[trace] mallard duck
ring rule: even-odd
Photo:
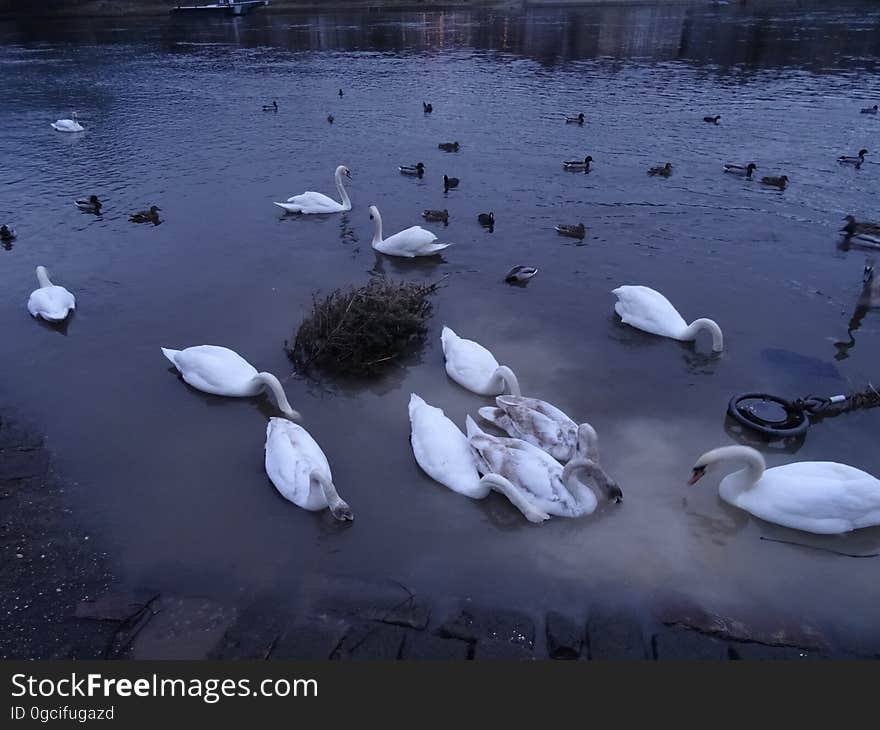
[[[753,171],[757,169],[756,163],[750,163],[746,166],[731,164],[724,164],[724,172],[748,178],[751,178]]]
[[[566,117],[566,123],[570,123],[582,125],[584,124],[585,118],[583,113],[579,113],[576,117]]]
[[[403,165],[399,166],[399,170],[401,174],[408,175],[414,175],[420,177],[422,177],[424,173],[424,164],[421,162],[419,162],[415,165]]]
[[[786,187],[787,183],[789,179],[786,175],[775,177],[777,176],[766,176],[761,178],[761,183],[767,185],[777,187],[781,189]]]
[[[443,178],[444,180],[444,188],[446,192],[451,188],[456,188],[459,184],[459,179],[454,177],[449,177],[445,174]]]
[[[560,224],[555,226],[555,229],[559,234],[580,239],[585,238],[585,227],[583,223],[580,223],[576,225],[566,225]]]
[[[583,160],[565,161],[562,163],[565,170],[575,170],[589,172],[590,168],[590,164],[594,159],[588,155]]]
[[[704,122],[718,124],[719,120],[721,119],[721,115],[718,115],[714,116],[705,116],[703,119]]]
[[[880,236],[880,223],[865,221],[859,222],[851,215],[847,215],[845,218],[846,225],[841,230],[847,237],[852,236],[864,235],[875,236]]]
[[[327,118],[327,120],[331,125],[334,121],[334,118],[332,114],[329,114]]]
[[[668,177],[671,175],[672,167],[671,163],[667,162],[665,165],[652,167],[648,171],[648,175],[655,176],[659,175],[664,177]]]
[[[137,223],[152,223],[157,226],[160,221],[159,220],[158,211],[162,210],[158,206],[152,205],[148,211],[140,211],[130,216],[130,222]]]
[[[480,213],[478,216],[478,222],[483,226],[491,228],[494,226],[494,211],[489,213]]]
[[[538,273],[538,269],[534,267],[525,265],[517,265],[512,267],[505,277],[505,281],[508,283],[523,283],[527,281]]]
[[[2,224],[4,225],[0,225],[0,240],[8,242],[14,240],[17,234],[15,230],[12,226],[7,224]]]
[[[442,221],[444,224],[448,223],[448,216],[449,218],[448,210],[437,210],[427,209],[422,212],[422,217],[429,221]]]
[[[278,108],[277,101],[273,100],[272,104],[266,104],[262,106],[262,111],[276,111],[277,113]]]
[[[445,151],[450,152],[458,151],[460,148],[460,144],[456,141],[454,142],[446,142],[438,144],[438,148]]]
[[[433,110],[432,104],[424,102],[423,103],[423,111],[426,113],[431,113]]]
[[[861,149],[856,156],[849,156],[843,155],[838,158],[838,162],[842,164],[850,164],[860,166],[864,162],[864,158],[868,151],[867,149]]]
[[[862,108],[861,111],[862,114],[877,114],[878,112],[878,105],[874,104],[872,107]]]
[[[102,204],[96,195],[93,194],[86,198],[75,199],[75,204],[78,209],[85,212],[97,214],[101,212]]]

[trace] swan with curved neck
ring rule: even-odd
[[[271,393],[280,411],[289,418],[300,419],[300,414],[291,407],[280,381],[273,374],[266,372],[259,372],[247,361],[234,351],[225,347],[210,345],[201,345],[179,350],[161,348],[164,355],[175,367],[187,383],[198,390],[217,395],[233,397],[251,397],[267,391]]]
[[[339,495],[333,482],[328,460],[314,438],[302,427],[287,420],[279,418],[270,418],[266,432],[265,455],[265,469],[272,483],[285,498],[306,510],[313,511],[329,509],[334,518],[341,521],[353,521],[353,514],[349,506]]]
[[[410,258],[436,255],[451,245],[450,243],[436,244],[437,236],[431,232],[418,226],[412,226],[397,233],[387,238],[383,238],[383,228],[381,214],[376,206],[370,206],[369,211],[371,220],[373,224],[373,233],[372,246],[374,250],[389,255]]]
[[[463,387],[479,395],[499,395],[508,390],[512,395],[519,396],[521,392],[517,377],[509,367],[500,365],[490,351],[478,343],[460,337],[448,327],[444,326],[441,335],[441,342],[444,355],[446,372],[453,380]]]
[[[60,119],[50,125],[57,131],[62,132],[80,132],[85,130],[78,122],[77,113],[73,111],[72,115],[72,119]]]
[[[59,322],[65,320],[76,305],[74,295],[64,287],[53,284],[50,280],[46,268],[39,265],[36,269],[36,277],[40,287],[31,293],[27,305],[29,313],[36,318],[41,318],[49,322]]]
[[[350,170],[345,165],[339,165],[335,171],[334,176],[336,187],[342,201],[340,203],[324,194],[312,191],[308,191],[302,194],[290,197],[286,203],[273,203],[289,213],[312,214],[328,214],[349,211],[353,207],[343,184],[343,177],[351,178]]]
[[[762,455],[751,447],[734,445],[717,448],[703,454],[695,463],[688,484],[696,484],[713,464],[731,462],[744,464],[744,468],[724,476],[719,486],[719,495],[728,503],[764,520],[787,527],[817,534],[839,534],[864,527],[880,525],[880,480],[863,471],[848,465],[832,462],[796,462],[768,469]]]
[[[694,340],[701,331],[707,331],[712,335],[712,350],[719,353],[723,348],[723,333],[715,321],[705,318],[696,319],[690,325],[686,322],[672,304],[659,292],[646,286],[626,285],[615,289],[611,292],[616,295],[618,300],[615,304],[615,310],[624,323],[650,333],[682,341]]]

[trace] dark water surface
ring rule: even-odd
[[[814,538],[760,522],[719,501],[716,475],[686,488],[690,466],[703,451],[732,441],[723,413],[731,394],[762,388],[788,396],[838,393],[880,380],[880,310],[862,310],[850,337],[866,253],[840,249],[837,231],[845,214],[876,218],[880,178],[880,118],[857,113],[880,100],[880,8],[869,2],[826,11],[819,2],[790,9],[651,7],[463,13],[276,16],[197,22],[151,19],[0,25],[0,88],[3,100],[1,217],[16,225],[20,238],[0,255],[0,322],[3,401],[45,429],[60,472],[72,478],[71,517],[97,527],[124,580],[230,599],[265,591],[293,592],[301,576],[318,571],[400,581],[428,595],[466,596],[528,607],[578,607],[593,599],[650,601],[670,593],[686,594],[720,611],[759,610],[802,618],[855,638],[877,632],[878,563],[760,541],[766,535],[855,553],[880,550],[880,529],[837,538]],[[443,408],[459,424],[486,401],[448,382],[438,341],[443,323],[484,344],[517,372],[526,393],[544,398],[599,429],[606,463],[625,491],[624,503],[590,518],[529,525],[500,497],[474,502],[443,489],[420,472],[409,449],[407,407],[410,391]],[[365,282],[372,271],[419,281],[449,276],[435,300],[429,342],[419,360],[368,387],[322,389],[294,375],[282,347],[308,308],[313,290]],[[224,343],[283,379],[289,396],[331,461],[336,483],[357,516],[347,529],[283,501],[261,466],[268,401],[215,398],[195,392],[170,373],[159,347]],[[644,283],[663,291],[688,319],[707,315],[722,324],[728,348],[716,359],[702,339],[695,348],[620,326],[609,290],[623,283]],[[792,459],[837,460],[880,474],[880,410],[848,414],[815,426],[795,453],[768,451],[770,466]],[[379,205],[388,232],[419,223],[422,208],[449,208],[451,224],[428,226],[456,244],[437,261],[409,263],[379,256],[370,248],[369,204]],[[287,219],[271,203],[307,189],[333,193],[332,173],[338,163],[351,167],[353,211],[340,217]],[[25,307],[38,263],[77,295],[78,311],[64,332],[31,321]],[[787,174],[792,182],[784,192],[721,174],[722,163],[755,161],[761,174]],[[501,283],[507,268],[521,262],[541,269],[525,289]],[[165,221],[157,227],[128,224],[127,213],[158,203]],[[102,218],[79,213],[70,201],[93,192],[106,202]],[[556,236],[553,224],[583,221],[590,232],[583,244]],[[86,133],[59,135],[48,124],[76,109]],[[858,170],[837,165],[835,157],[864,147],[876,153]],[[590,175],[565,173],[560,161],[591,154],[596,162]],[[422,181],[400,176],[395,166],[422,160],[428,172]],[[670,179],[648,178],[647,166],[673,161]],[[496,214],[494,234],[476,225],[478,211]],[[460,188],[443,196],[442,174],[461,177]],[[560,122],[580,110],[588,116],[584,128]],[[436,149],[446,139],[462,142],[457,155]],[[722,114],[718,127],[701,121],[706,114]],[[275,97],[278,114],[259,111]]]

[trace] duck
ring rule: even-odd
[[[415,459],[419,467],[431,478],[454,492],[475,499],[483,499],[491,490],[491,484],[482,482],[477,466],[476,455],[464,434],[445,414],[442,409],[428,404],[417,394],[411,393],[408,407],[411,429],[410,442]]]
[[[655,176],[659,175],[665,177],[670,177],[672,169],[672,164],[668,162],[661,166],[657,166],[653,167],[648,170],[648,175]]]
[[[130,215],[129,222],[140,223],[152,223],[157,226],[160,222],[158,212],[162,209],[157,206],[153,205],[148,210],[135,213]]]
[[[590,164],[593,160],[592,156],[588,155],[582,160],[564,161],[563,164],[564,169],[569,170],[590,172]]]
[[[623,285],[611,291],[618,298],[614,308],[624,323],[653,334],[682,341],[693,341],[700,331],[707,330],[712,335],[712,350],[720,353],[723,349],[723,334],[717,323],[713,320],[705,318],[696,319],[689,326],[668,299],[659,292],[649,287],[637,285]]]
[[[161,347],[162,353],[176,368],[186,383],[197,389],[210,394],[232,397],[252,397],[267,391],[272,394],[280,411],[288,418],[297,420],[301,418],[300,414],[291,407],[283,388],[277,377],[267,372],[258,372],[255,367],[236,352],[226,347],[213,345],[198,345],[179,350]]]
[[[17,236],[15,229],[10,224],[4,224],[0,226],[0,240],[7,242],[13,241]]]
[[[581,239],[585,238],[585,227],[583,223],[580,223],[576,225],[571,225],[559,224],[555,226],[555,230],[560,234],[566,236]]]
[[[714,116],[705,116],[703,119],[704,122],[718,124],[721,118],[721,115],[716,115]]]
[[[500,365],[490,351],[476,342],[459,337],[450,327],[444,325],[441,335],[441,343],[445,361],[445,369],[451,379],[466,389],[479,395],[490,396],[502,395],[506,390],[517,396],[521,395],[518,379],[509,367]]]
[[[274,204],[289,213],[306,214],[326,214],[350,211],[352,207],[350,199],[343,185],[342,176],[351,179],[350,169],[343,165],[339,165],[334,172],[334,178],[337,190],[341,198],[341,203],[321,193],[310,191],[288,198],[286,203],[275,202]]]
[[[424,173],[424,164],[421,162],[419,162],[415,165],[403,165],[399,166],[399,170],[401,174],[408,175],[413,175],[417,176],[421,178]]]
[[[506,432],[510,437],[523,440],[543,450],[564,464],[578,456],[590,459],[599,464],[598,437],[594,428],[588,423],[578,424],[562,411],[546,401],[520,396],[502,395],[495,398],[496,407],[481,407],[478,411],[480,417]]]
[[[341,97],[344,95],[343,92],[344,91],[340,88],[338,91],[338,96]]]
[[[66,319],[76,306],[74,295],[63,286],[55,285],[50,281],[47,270],[44,266],[36,266],[36,277],[40,287],[33,291],[28,300],[27,307],[30,314],[35,318],[40,318],[48,322],[60,322]]]
[[[449,177],[445,173],[443,177],[444,183],[444,189],[447,193],[449,189],[458,187],[460,181],[459,178]]]
[[[430,113],[433,111],[433,107],[431,103],[427,103],[423,101],[423,109],[424,113]]]
[[[880,223],[865,221],[859,222],[851,215],[847,215],[844,220],[847,224],[840,230],[846,234],[846,237],[863,235],[874,236],[880,236]]]
[[[566,117],[565,122],[571,124],[576,124],[583,125],[585,120],[584,114],[580,112],[577,116],[571,117]]]
[[[516,265],[509,270],[505,276],[505,282],[513,284],[522,283],[526,282],[537,274],[539,270],[535,267],[526,265]]]
[[[449,213],[448,215],[448,210],[425,209],[422,213],[422,217],[429,221],[448,223]]]
[[[466,419],[468,442],[477,454],[478,469],[493,489],[505,495],[530,522],[540,523],[552,516],[575,518],[592,514],[598,506],[597,496],[581,479],[591,480],[609,501],[620,502],[623,497],[622,489],[604,471],[599,465],[587,459],[574,459],[563,466],[544,451],[523,440],[493,436],[481,430],[469,414]]]
[[[332,114],[328,114],[327,119],[327,120],[331,125],[334,121],[334,117]]]
[[[757,165],[754,163],[749,163],[745,166],[733,164],[724,164],[724,172],[748,178],[752,178],[752,173],[757,169]]]
[[[57,131],[62,132],[81,132],[85,130],[78,122],[77,112],[72,112],[72,119],[60,119],[50,125]]]
[[[263,111],[277,111],[278,109],[277,100],[273,100],[272,104],[265,104],[261,107]]]
[[[863,148],[857,154],[857,156],[849,156],[843,155],[838,157],[838,162],[841,164],[851,164],[859,167],[864,161],[865,154],[868,154],[868,150]]]
[[[383,240],[382,221],[381,216],[376,206],[369,206],[370,219],[373,223],[374,233],[372,243],[373,249],[387,255],[409,258],[435,255],[449,247],[452,243],[433,243],[438,239],[435,234],[418,226],[412,226],[397,233]]]
[[[789,179],[786,174],[781,176],[765,176],[761,178],[761,183],[769,186],[773,186],[781,189],[785,188]]]
[[[79,198],[74,201],[76,206],[80,211],[90,213],[98,214],[101,212],[102,204],[97,195],[92,194],[87,198]]]
[[[703,454],[694,464],[688,484],[695,485],[714,464],[732,462],[743,464],[744,468],[725,476],[719,484],[719,495],[726,502],[768,522],[814,534],[841,534],[865,527],[880,525],[880,480],[866,472],[846,464],[831,462],[809,461],[795,462],[768,469],[761,453],[749,446],[731,445],[713,449]]]
[[[862,108],[859,113],[866,114],[878,114],[878,105],[876,104],[871,107]]]
[[[494,217],[494,212],[490,212],[488,213],[482,213],[478,214],[478,221],[480,225],[485,227],[492,228],[494,227],[495,218]]]
[[[456,142],[446,142],[438,144],[438,148],[445,151],[450,152],[454,152],[459,150],[460,146],[459,142],[455,141]]]
[[[335,519],[344,522],[355,519],[350,506],[340,497],[334,484],[327,458],[313,437],[301,426],[286,419],[271,417],[267,425],[265,448],[265,470],[274,486],[285,499],[306,510],[315,512],[328,509]]]

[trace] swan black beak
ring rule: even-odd
[[[705,466],[699,466],[693,468],[692,473],[688,481],[688,485],[694,486],[705,474],[706,468]]]

